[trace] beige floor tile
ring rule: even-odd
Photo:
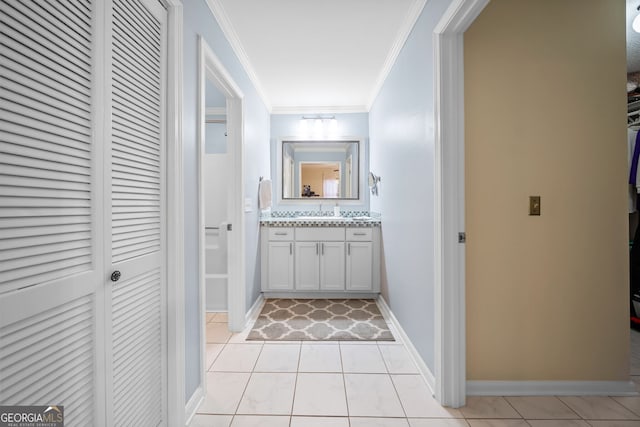
[[[631,397],[614,397],[613,399],[640,417],[640,397],[636,396]]]
[[[525,420],[511,419],[467,419],[467,421],[471,427],[528,427],[530,426]]]
[[[589,420],[589,424],[593,427],[640,427],[640,421],[620,420],[607,420],[593,421]]]
[[[249,344],[245,345],[237,344],[227,344],[210,368],[211,371],[242,372],[252,372],[262,348],[262,344]]]
[[[297,377],[293,409],[293,415],[343,416],[348,416],[346,401],[344,381],[342,374],[326,373],[299,373]]]
[[[207,392],[204,400],[197,412],[204,414],[234,414],[249,380],[250,374],[246,373],[209,372],[206,374],[207,388]]]
[[[231,337],[229,338],[228,343],[241,344],[264,344],[265,342],[261,340],[246,340],[247,337],[250,331],[251,330],[243,330],[245,331],[233,333]]]
[[[389,375],[385,374],[344,374],[349,412],[349,416],[359,417],[363,416],[380,417],[406,417]]]
[[[228,313],[226,312],[219,312],[214,314],[216,315],[214,316],[212,321],[218,323],[228,323]]]
[[[570,407],[574,411],[584,419],[591,420],[628,420],[637,419],[638,417],[610,397],[576,396],[563,397],[559,398]]]
[[[300,345],[280,344],[282,345],[266,345],[263,347],[254,369],[255,372],[297,372],[300,350]]]
[[[340,354],[340,347],[336,345],[326,345],[322,344],[306,345],[301,346],[300,362],[298,370],[301,372],[342,372],[342,366]]]
[[[206,369],[209,370],[211,366],[222,350],[226,344],[214,343],[216,344],[206,344]]]
[[[229,427],[232,420],[234,416],[228,415],[206,415],[196,414],[189,425],[189,427]]]
[[[295,386],[296,374],[292,373],[253,373],[250,379],[237,411],[238,414],[283,415],[291,415]]]
[[[345,417],[314,417],[296,416],[291,417],[291,422],[290,427],[349,427],[349,419]]]
[[[207,343],[225,343],[231,338],[232,334],[228,329],[227,324],[221,323],[217,323],[209,322],[206,326],[206,337]]]
[[[207,312],[206,315],[206,321],[209,322],[213,321],[213,320],[215,317],[216,313],[211,312]]]
[[[485,418],[489,419],[510,418],[522,418],[509,404],[503,397],[472,396],[467,398],[466,406],[460,409],[465,418]]]
[[[581,420],[569,420],[563,419],[565,420],[526,420],[532,427],[590,427],[590,424],[585,421]]]
[[[466,420],[462,419],[435,419],[413,418],[408,419],[410,427],[470,427]]]
[[[580,417],[559,399],[553,396],[525,396],[521,397],[506,397],[507,401],[511,404],[522,417],[526,419],[579,419]]]
[[[363,417],[350,417],[350,427],[410,427],[406,418],[385,418]]]
[[[249,415],[236,415],[233,420],[231,427],[289,427],[290,417],[288,416],[265,416],[255,415],[257,416]]]
[[[460,410],[443,407],[432,397],[431,391],[420,375],[391,375],[391,377],[407,417],[450,418],[463,418]]]
[[[379,349],[377,345],[365,345],[341,344],[340,347],[343,370],[346,373],[388,373]]]
[[[400,346],[380,345],[379,348],[389,373],[394,374],[418,374],[419,372],[404,346]]]

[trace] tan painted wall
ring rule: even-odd
[[[467,245],[467,378],[473,380],[628,380],[629,339],[628,318],[629,303],[626,186],[627,185],[624,0],[492,0],[465,35],[466,217]],[[528,195],[541,195],[542,216],[528,216]]]

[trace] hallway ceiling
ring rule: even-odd
[[[368,111],[375,95],[394,62],[426,0],[352,0],[206,0],[262,97],[274,113],[308,113]],[[627,0],[627,72],[640,71],[640,35],[631,28],[640,0]]]
[[[309,0],[207,0],[222,27],[251,76],[274,113],[303,112],[315,113],[349,111],[367,111],[382,81],[388,72],[421,10],[425,0]]]

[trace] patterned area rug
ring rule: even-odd
[[[271,340],[275,341],[284,340],[352,340],[375,341],[395,341],[374,300],[370,299],[267,299],[265,304],[246,340]]]

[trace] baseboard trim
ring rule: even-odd
[[[632,381],[466,381],[467,396],[540,396],[552,395],[598,396],[638,396],[635,385]]]
[[[378,293],[368,292],[355,292],[343,291],[329,292],[325,291],[321,292],[312,292],[314,291],[305,292],[295,291],[297,292],[263,291],[263,295],[267,298],[281,298],[304,299],[375,299],[378,297]]]
[[[204,385],[200,385],[196,390],[191,397],[187,403],[185,407],[185,426],[189,426],[199,407],[205,397],[203,386]]]
[[[377,302],[382,314],[386,321],[390,323],[391,331],[395,338],[403,343],[413,361],[416,365],[420,373],[431,390],[434,394],[435,386],[435,377],[422,358],[413,344],[384,299],[380,294],[377,299]]]
[[[248,311],[245,316],[245,328],[255,321],[257,318],[265,301],[263,295],[259,294],[256,300]]]

